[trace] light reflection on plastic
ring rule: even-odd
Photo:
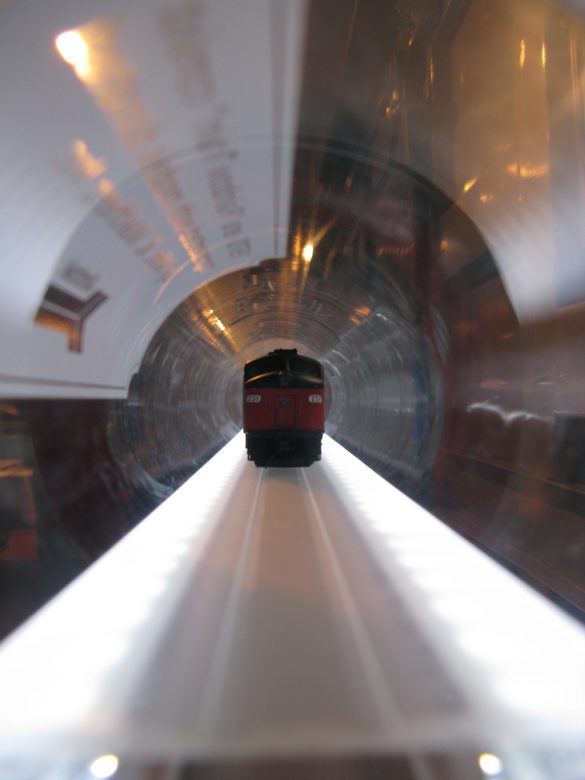
[[[490,753],[484,753],[479,756],[478,761],[479,767],[486,776],[491,777],[496,777],[501,774],[503,767],[503,763],[499,757]]]
[[[520,49],[519,64],[521,69],[523,69],[526,61],[526,41],[525,39],[521,39],[520,44]]]
[[[491,703],[506,712],[515,714],[532,723],[538,719],[542,725],[554,722],[572,730],[585,728],[585,633],[579,625],[384,480],[326,435],[323,442],[323,464],[331,470],[340,495],[348,495],[361,524],[371,531],[375,551],[392,579],[406,583],[408,598],[445,627],[440,639],[449,645],[446,655],[451,659],[460,658],[469,664],[469,674],[463,677],[476,681],[477,689],[469,692],[472,701]]]
[[[197,226],[191,206],[186,198],[176,172],[160,141],[158,124],[141,94],[135,72],[125,51],[120,48],[115,26],[101,19],[95,19],[83,26],[83,34],[78,30],[69,30],[57,37],[55,44],[62,58],[72,66],[77,76],[86,87],[97,106],[112,125],[121,141],[137,162],[145,181],[193,266],[197,272],[205,270],[210,262],[205,244]],[[157,256],[168,277],[165,285],[185,266],[176,264],[171,253],[161,251]]]
[[[10,734],[34,735],[36,729],[46,734],[66,728],[89,716],[105,692],[106,679],[132,654],[133,661],[141,643],[135,636],[141,629],[153,636],[158,620],[181,591],[181,572],[191,568],[193,558],[200,554],[205,530],[213,527],[218,501],[227,499],[235,470],[245,459],[243,434],[239,434],[147,518],[20,629],[5,641],[0,650],[0,735],[7,740]]]
[[[548,163],[534,164],[525,164],[513,163],[506,166],[506,170],[510,175],[519,177],[525,179],[530,179],[539,178],[547,175],[549,171],[549,167]]]
[[[97,757],[90,765],[90,771],[93,777],[102,779],[111,777],[116,773],[119,766],[119,761],[118,757],[112,754]]]
[[[62,33],[55,39],[55,45],[59,53],[65,62],[72,66],[79,78],[86,78],[90,71],[89,58],[89,48],[81,33],[75,30],[70,30]]]
[[[302,256],[305,262],[309,263],[312,259],[314,251],[314,247],[312,243],[307,243],[303,248],[302,252]]]

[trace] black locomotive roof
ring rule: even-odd
[[[295,348],[288,349],[284,348],[278,348],[268,353],[268,356],[275,355],[298,355],[298,350]]]
[[[304,376],[313,383],[323,381],[323,369],[319,360],[298,354],[298,349],[276,349],[266,355],[247,362],[244,368],[244,378],[247,382],[262,376],[273,375],[285,372],[299,377]]]

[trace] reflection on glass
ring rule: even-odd
[[[507,172],[511,175],[526,179],[538,178],[546,175],[549,171],[549,167],[547,163],[533,165],[513,163],[505,167]]]
[[[57,49],[64,60],[73,67],[78,77],[83,78],[87,76],[90,72],[89,59],[89,48],[81,33],[75,30],[70,30],[62,33],[56,38],[55,43]]]
[[[118,757],[112,754],[104,755],[97,758],[93,761],[90,767],[90,771],[93,777],[102,779],[112,777],[116,772],[119,765],[119,761]]]
[[[501,759],[496,755],[489,753],[484,753],[479,756],[478,763],[483,773],[489,777],[496,777],[501,774],[503,767]]]

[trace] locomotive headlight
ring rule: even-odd
[[[320,395],[316,394],[312,394],[308,396],[308,399],[309,403],[316,404],[321,404],[322,402],[322,398]]]
[[[248,394],[246,397],[246,402],[249,403],[260,403],[262,399],[260,394]]]

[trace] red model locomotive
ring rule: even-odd
[[[248,456],[258,467],[277,466],[308,466],[321,458],[321,444],[324,427],[324,374],[322,364],[315,359],[299,355],[296,349],[277,349],[265,356],[246,363],[244,370],[243,401],[243,416]]]

